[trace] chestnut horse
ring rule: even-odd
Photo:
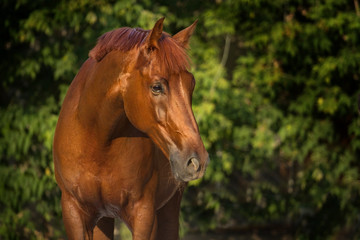
[[[55,132],[53,153],[56,179],[62,193],[61,199],[63,218],[68,239],[113,239],[114,218],[120,217],[131,230],[133,239],[178,239],[180,201],[187,182],[202,177],[210,159],[201,139],[191,106],[195,81],[193,75],[188,71],[189,63],[186,51],[190,38],[196,26],[196,22],[172,37],[162,31],[164,18],[156,22],[152,30],[147,31],[137,28],[121,28],[104,34],[90,52],[88,58],[73,81],[64,100]]]

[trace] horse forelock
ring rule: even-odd
[[[127,52],[135,48],[139,49],[144,44],[146,36],[149,34],[150,30],[145,30],[138,28],[132,28],[124,27],[106,33],[99,38],[97,43],[95,47],[89,52],[89,57],[99,62],[110,52],[114,50],[119,50],[123,52]],[[189,58],[187,54],[186,49],[177,43],[176,40],[172,39],[170,35],[166,33],[162,33],[162,35],[159,41],[159,49],[156,55],[156,59],[158,63],[164,70],[176,72],[189,69]]]

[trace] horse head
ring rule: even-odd
[[[139,130],[147,134],[169,160],[174,177],[178,180],[185,182],[199,178],[204,174],[209,158],[200,136],[198,127],[192,109],[192,95],[195,85],[195,78],[188,70],[188,62],[186,50],[190,38],[196,26],[196,22],[172,37],[162,31],[164,18],[158,20],[152,30],[147,32],[139,47],[134,51],[134,58],[128,69],[127,77],[121,83],[121,89],[125,113],[130,122]]]

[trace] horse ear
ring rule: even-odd
[[[159,49],[158,41],[162,35],[163,27],[163,22],[165,18],[164,16],[157,21],[147,37],[146,42],[146,47],[151,50],[152,50],[155,48]]]
[[[196,20],[193,24],[179,32],[173,36],[173,40],[174,39],[185,48],[188,48],[189,44],[189,40],[193,33],[196,27],[198,20]]]

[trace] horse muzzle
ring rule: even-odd
[[[193,154],[189,157],[187,158],[181,157],[181,154],[177,153],[171,155],[170,158],[170,162],[172,171],[175,179],[182,182],[187,182],[200,178],[204,175],[206,168],[209,162],[209,156],[207,152],[205,153],[203,157],[199,157],[197,154]]]

